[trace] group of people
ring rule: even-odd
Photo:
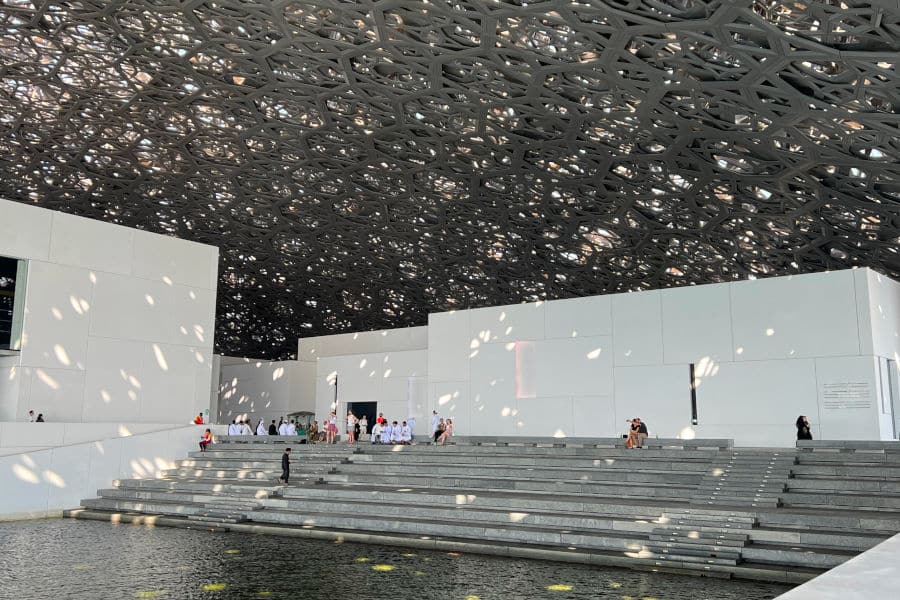
[[[453,421],[449,418],[445,419],[439,416],[438,412],[433,410],[432,419],[432,434],[433,442],[436,444],[444,445],[447,439],[449,439],[453,434]]]
[[[36,417],[34,410],[29,410],[27,416],[29,422],[45,422],[44,418],[42,413],[38,413]]]
[[[392,444],[411,445],[413,441],[413,430],[408,421],[403,421],[399,424],[398,421],[389,421],[380,412],[372,429],[371,438],[371,442],[375,444]]]
[[[629,430],[627,434],[626,444],[626,448],[642,448],[649,434],[647,426],[640,418],[634,418],[625,421],[629,424]]]

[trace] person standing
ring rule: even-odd
[[[279,483],[283,483],[284,485],[288,485],[289,481],[290,469],[290,464],[291,448],[287,447],[284,451],[282,458],[281,464],[282,468],[282,474],[279,479]]]
[[[797,435],[797,440],[812,440],[811,427],[806,416],[801,415],[796,419]]]
[[[435,410],[432,415],[431,424],[431,434],[435,441],[437,440],[437,435],[435,435],[438,428],[438,425],[441,420],[437,411]]]
[[[287,425],[287,435],[291,436],[295,436],[297,435],[297,431],[295,421],[292,419]]]
[[[367,416],[363,415],[361,419],[360,419],[358,423],[359,427],[359,435],[368,435],[368,425]],[[360,440],[360,437],[356,438]]]
[[[326,444],[334,444],[337,431],[336,418],[336,414],[333,412],[331,412],[328,417],[326,427]]]
[[[357,419],[353,413],[352,410],[348,410],[347,419],[347,424],[348,444],[353,444],[355,440],[355,430]]]
[[[256,435],[259,436],[264,436],[268,435],[268,433],[263,420],[261,418],[256,429]]]
[[[268,433],[270,436],[274,436],[278,434],[278,430],[274,419],[273,419],[268,429]]]
[[[287,436],[288,434],[288,424],[283,420],[282,420],[279,426],[278,431],[278,435],[283,436]]]

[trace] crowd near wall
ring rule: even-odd
[[[315,361],[315,408],[321,421],[333,403],[336,377],[341,413],[349,402],[375,401],[390,419],[416,418],[422,434],[432,410],[454,420],[458,435],[613,436],[623,433],[627,418],[640,417],[649,423],[651,436],[733,437],[739,445],[792,445],[795,438],[794,420],[801,414],[808,416],[817,439],[897,439],[897,365],[900,352],[900,284],[867,269],[850,270],[430,314],[427,327],[300,339],[299,361]]]
[[[21,352],[0,362],[0,421],[23,420],[29,408],[44,414],[47,422],[119,422],[184,423],[209,407],[212,384],[213,341],[218,259],[218,248],[8,201],[0,200],[0,255],[28,260]]]

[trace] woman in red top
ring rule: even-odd
[[[201,451],[206,451],[207,446],[212,442],[212,437],[210,429],[206,429],[204,434],[199,443]]]

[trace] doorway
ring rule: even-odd
[[[375,422],[377,415],[377,402],[348,402],[348,410],[351,410],[357,418],[361,420],[365,415],[368,425],[369,431],[361,431],[362,436],[368,434]]]

